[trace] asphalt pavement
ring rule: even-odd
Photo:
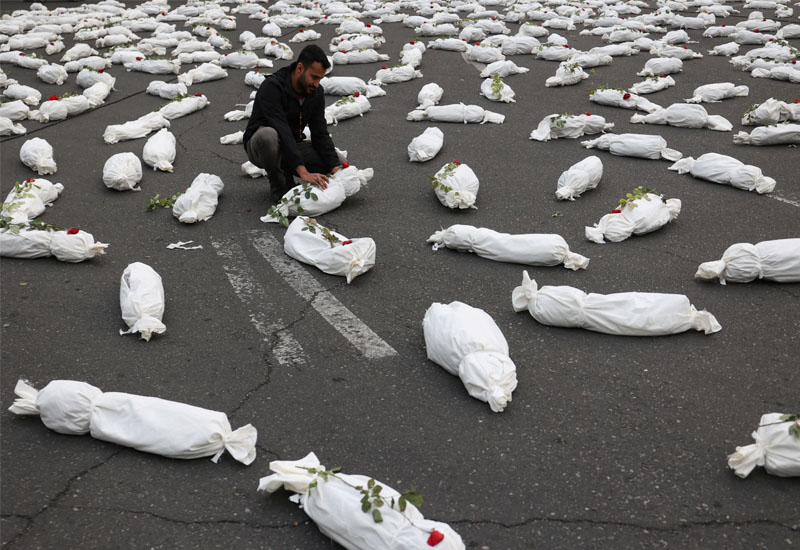
[[[631,86],[650,54],[619,57],[574,87],[545,88],[558,64],[523,55],[511,58],[531,71],[504,79],[516,91],[516,103],[496,103],[479,96],[479,69],[454,52],[427,50],[417,80],[389,85],[364,116],[328,127],[335,142],[358,168],[375,168],[370,184],[319,221],[350,237],[372,237],[378,245],[376,267],[351,283],[298,263],[281,263],[283,227],[262,223],[269,195],[266,180],[242,176],[239,166],[247,160],[242,145],[220,145],[219,137],[245,128],[245,121],[227,122],[222,115],[246,104],[253,89],[244,84],[245,70],[228,69],[228,78],[189,87],[208,96],[211,106],[171,123],[178,144],[174,174],[145,168],[140,192],[116,192],[102,185],[103,164],[115,152],[141,153],[145,139],[105,144],[102,130],[157,109],[167,101],[143,92],[150,81],[173,78],[108,68],[118,82],[104,106],[56,123],[23,122],[28,134],[1,138],[2,196],[17,182],[37,175],[19,161],[19,148],[31,137],[45,138],[53,147],[64,192],[42,219],[57,226],[82,228],[109,245],[104,255],[82,263],[2,258],[0,296],[2,545],[7,548],[243,548],[311,550],[336,547],[282,491],[269,495],[255,491],[271,460],[297,460],[313,450],[324,464],[423,494],[425,517],[451,524],[470,549],[575,548],[792,548],[800,543],[800,480],[770,476],[759,467],[744,481],[728,470],[726,456],[745,444],[762,414],[799,412],[800,286],[764,281],[726,285],[693,279],[698,264],[720,258],[728,245],[800,236],[800,156],[795,147],[733,145],[742,114],[752,103],[800,98],[797,84],[751,77],[715,55],[685,62],[673,88],[645,97],[664,107],[687,98],[698,85],[726,81],[750,86],[750,95],[703,106],[733,122],[733,132],[630,124],[631,111],[591,103],[586,91],[594,85]],[[8,413],[19,377],[40,388],[55,379],[82,380],[109,391],[161,397],[227,413],[234,428],[251,423],[259,430],[256,461],[247,467],[224,455],[220,462],[168,459],[93,439],[54,433],[34,417]],[[697,308],[712,312],[724,328],[714,335],[692,332],[660,337],[627,337],[545,326],[511,308],[511,292],[526,269],[540,285],[567,285],[598,293],[634,291],[684,293]],[[456,300],[483,309],[493,317],[508,341],[520,384],[504,413],[468,396],[461,381],[427,359],[421,321],[430,304]],[[778,182],[773,194],[761,195],[668,172],[669,162],[621,157],[582,148],[579,140],[531,141],[527,136],[546,115],[565,112],[601,114],[621,133],[659,134],[686,157],[715,151],[757,166]],[[447,249],[432,251],[426,240],[435,231],[458,222],[513,233],[557,233],[591,261],[586,270],[510,265]],[[654,233],[604,245],[588,242],[583,232],[639,184],[683,201],[679,218]],[[120,336],[119,281],[124,268],[133,261],[147,262],[163,277],[166,333],[146,342],[135,335]],[[146,198],[182,192],[201,171],[218,175],[226,184],[215,215],[206,222],[183,225],[168,210],[146,211]],[[420,88],[431,81],[445,89],[441,104],[465,102],[507,115],[503,125],[407,122]],[[437,202],[428,178],[451,159],[470,165],[481,182],[475,209],[452,211]],[[600,156],[605,171],[599,187],[573,202],[559,202],[554,194],[559,174],[591,153]],[[369,357],[320,312],[319,296],[348,311],[396,353]],[[390,61],[334,67],[333,75],[371,78],[381,65],[395,65],[403,43],[417,38],[410,27],[382,24]],[[432,124],[444,131],[444,148],[433,161],[409,163],[406,146]],[[79,90],[73,74],[62,87],[41,83],[33,71],[3,63],[5,74],[40,90],[43,97]],[[261,22],[238,15],[236,31],[223,31],[237,49],[242,30],[260,33]],[[580,50],[604,44],[598,37],[580,36],[577,31],[558,31]],[[692,29],[690,47],[702,53],[723,42]],[[335,34],[335,25],[316,25],[324,49]],[[3,1],[2,14],[29,7],[29,2]],[[171,250],[167,244],[191,240],[203,249]],[[732,25],[750,14],[735,2],[741,13],[724,20]]]

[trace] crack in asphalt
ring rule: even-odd
[[[264,361],[266,365],[266,370],[265,379],[260,382],[254,387],[251,389],[246,391],[244,396],[238,404],[229,412],[227,414],[229,418],[233,417],[249,400],[254,394],[271,383],[273,367],[270,357],[271,353],[264,353]],[[276,342],[277,338],[275,338]]]

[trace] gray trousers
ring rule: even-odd
[[[272,127],[262,126],[253,134],[247,144],[246,151],[248,158],[254,165],[267,171],[270,184],[270,194],[273,199],[279,198],[294,186],[293,177],[295,173],[293,167],[289,167],[284,164],[281,152],[279,136],[276,130]],[[325,168],[320,157],[313,147],[311,142],[307,140],[296,144],[304,165],[309,172],[325,172]]]

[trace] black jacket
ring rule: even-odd
[[[291,84],[291,73],[296,64],[292,64],[266,77],[257,92],[252,112],[243,137],[244,147],[259,127],[266,126],[274,128],[278,132],[283,159],[282,165],[294,172],[297,167],[304,163],[295,144],[303,140],[303,130],[306,125],[310,126],[312,146],[326,165],[328,171],[339,164],[332,140],[328,133],[324,113],[325,106],[324,92],[321,86],[316,89],[314,93],[306,97],[301,105],[298,97]]]

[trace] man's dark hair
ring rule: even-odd
[[[296,63],[301,63],[305,69],[310,67],[315,62],[319,62],[325,70],[329,69],[331,65],[324,51],[318,45],[310,44],[305,47],[300,53],[296,62],[292,68],[296,67]]]

